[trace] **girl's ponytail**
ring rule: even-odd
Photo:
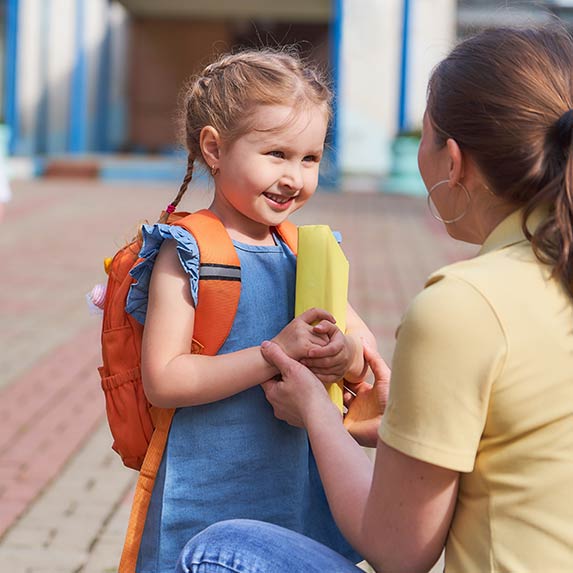
[[[180,187],[177,195],[162,214],[159,220],[159,223],[166,223],[170,213],[172,213],[177,207],[188,188],[189,183],[191,182],[194,168],[194,163],[195,159],[193,154],[189,151],[187,161],[187,169],[182,183]]]

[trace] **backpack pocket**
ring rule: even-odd
[[[140,367],[136,367],[110,376],[104,376],[103,368],[98,369],[102,378],[101,383],[105,397],[107,417],[114,441],[112,447],[121,457],[125,466],[138,470],[141,468],[154,428],[150,410],[151,406],[145,395],[141,379]]]

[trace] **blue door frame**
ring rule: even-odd
[[[343,6],[344,0],[331,0],[331,14],[329,34],[331,68],[333,96],[332,109],[332,117],[329,137],[330,148],[328,152],[328,158],[329,164],[328,173],[325,173],[324,182],[327,187],[332,189],[337,189],[338,187],[340,172],[340,164],[339,135],[340,124],[339,120],[341,85],[341,56],[343,25]]]
[[[8,146],[8,150],[10,154],[14,153],[19,132],[19,121],[16,104],[17,98],[17,64],[18,48],[17,41],[19,0],[3,0],[5,8],[5,60],[4,71],[5,75],[4,80],[4,106],[3,113],[5,123],[10,127],[10,137]]]
[[[401,57],[399,93],[398,126],[399,131],[403,132],[407,130],[409,126],[407,104],[408,82],[408,63],[409,53],[410,15],[411,7],[410,0],[403,0]]]

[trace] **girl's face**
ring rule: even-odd
[[[259,107],[255,112],[255,122],[252,130],[229,144],[220,146],[218,166],[219,171],[215,177],[215,196],[212,208],[220,217],[233,236],[238,239],[245,238],[260,240],[269,240],[269,227],[279,225],[292,213],[301,207],[315,192],[318,181],[319,164],[322,157],[327,127],[327,115],[324,107],[316,106],[300,111],[294,110],[291,106],[270,105]]]

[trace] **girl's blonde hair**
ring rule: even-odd
[[[176,207],[185,193],[192,178],[195,160],[204,162],[200,147],[200,132],[206,126],[213,126],[227,144],[253,129],[256,108],[261,105],[291,105],[295,110],[314,105],[323,106],[328,119],[330,119],[332,94],[322,73],[315,67],[303,61],[293,49],[276,50],[265,48],[256,50],[246,50],[233,54],[225,54],[209,65],[198,75],[191,78],[185,91],[182,122],[185,145],[188,153],[187,170],[178,194],[169,207],[171,211]]]

